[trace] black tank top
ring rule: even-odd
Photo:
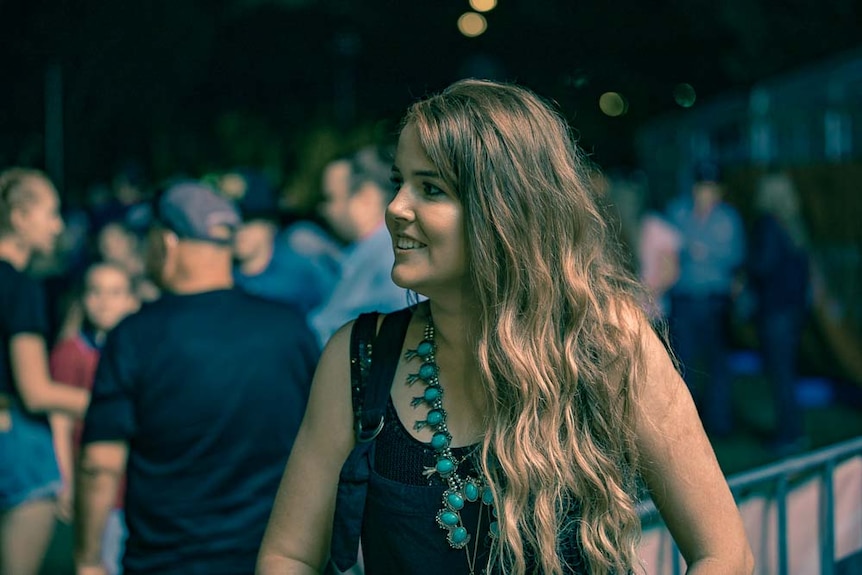
[[[479,502],[469,503],[461,511],[462,522],[472,537],[464,549],[457,550],[449,547],[446,531],[436,524],[436,515],[443,505],[443,494],[446,489],[445,481],[436,474],[425,477],[423,470],[436,464],[436,457],[433,448],[411,435],[400,420],[390,397],[387,404],[383,428],[375,441],[372,457],[372,467],[362,531],[362,547],[367,575],[395,574],[438,575],[442,573],[457,575],[484,572],[490,547],[490,509]],[[375,343],[375,350],[383,349],[381,338],[398,338],[397,344],[403,344],[405,334],[381,331]],[[467,457],[458,468],[459,475],[475,474],[471,458]],[[376,353],[372,361],[399,362],[400,352],[386,357]],[[453,454],[460,459],[474,450],[475,446],[453,449]],[[368,386],[384,385],[389,389],[399,381],[374,381],[369,378]],[[403,345],[393,345],[386,348],[400,350]],[[483,524],[478,524],[481,511]]]
[[[465,549],[455,550],[448,544],[446,531],[436,524],[436,515],[442,507],[446,484],[436,473],[426,477],[422,471],[427,467],[433,467],[436,461],[434,449],[413,437],[399,418],[390,396],[384,419],[384,426],[374,443],[371,472],[362,529],[362,545],[366,574],[371,575],[405,574],[420,575],[465,575],[486,573],[491,546],[489,526],[492,519],[490,508],[478,502],[468,503],[461,511],[462,521],[471,538]],[[561,543],[561,552],[570,566],[569,574],[585,573],[580,547],[570,540]],[[453,449],[453,454],[462,462],[458,469],[460,476],[476,475],[474,458],[470,455],[480,447],[476,445]],[[381,350],[380,337],[398,337],[403,345],[405,333],[381,332],[375,344],[375,350]],[[387,357],[375,354],[374,361],[399,362],[400,354]],[[399,381],[373,381],[369,379],[366,385],[399,385]],[[399,351],[402,346],[386,346]]]

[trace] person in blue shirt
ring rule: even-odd
[[[668,219],[680,232],[682,241],[679,257],[679,277],[671,292],[670,322],[672,341],[689,387],[701,412],[705,427],[714,436],[727,436],[732,430],[731,384],[728,366],[728,328],[732,294],[737,273],[745,258],[745,241],[743,225],[737,211],[722,200],[723,191],[720,169],[715,163],[703,161],[695,166],[695,181],[690,195],[676,200],[668,208]],[[704,381],[698,381],[698,374],[704,375]]]
[[[392,242],[384,222],[385,210],[394,193],[390,180],[392,153],[382,147],[370,146],[359,150],[355,154],[335,160],[326,166],[323,177],[323,201],[321,213],[334,232],[348,244],[342,263],[340,279],[327,301],[309,315],[309,321],[322,347],[331,335],[343,325],[361,313],[375,310],[385,313],[400,309],[408,303],[406,290],[396,285],[391,278],[391,271],[394,261]]]
[[[339,277],[341,252],[337,241],[331,237],[320,227],[309,221],[300,221],[283,230],[279,229],[280,215],[276,191],[262,174],[249,170],[240,170],[223,175],[219,185],[226,195],[236,200],[243,222],[236,234],[234,249],[235,262],[233,275],[236,285],[248,293],[273,301],[291,304],[304,315],[324,302],[329,297]]]

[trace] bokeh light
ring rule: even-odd
[[[628,104],[624,97],[620,94],[616,92],[606,92],[599,97],[599,106],[602,112],[607,115],[613,117],[621,116],[627,112]]]
[[[482,15],[475,12],[466,12],[459,17],[458,22],[458,29],[464,36],[471,37],[476,37],[484,33],[487,28],[487,24],[486,20]]]
[[[677,104],[682,107],[687,108],[691,107],[695,103],[696,95],[694,88],[689,83],[680,83],[675,86],[673,93],[674,99]]]
[[[470,4],[471,8],[477,12],[487,12],[495,8],[497,4],[497,0],[470,0]]]

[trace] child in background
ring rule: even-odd
[[[157,299],[159,295],[158,289],[146,275],[144,265],[145,239],[138,234],[133,228],[122,222],[110,222],[103,227],[97,237],[97,251],[101,261],[114,264],[125,270],[132,280],[134,293],[140,301],[151,301]]]
[[[114,263],[98,263],[91,266],[86,273],[84,291],[80,304],[83,309],[84,321],[81,329],[60,341],[53,350],[50,359],[51,376],[58,382],[88,390],[92,388],[101,348],[108,332],[124,318],[138,308],[138,300],[135,296],[130,276],[122,267]],[[72,518],[72,507],[74,483],[74,462],[78,452],[82,423],[62,414],[54,414],[50,419],[58,462],[65,486],[58,499],[58,514],[61,520],[70,522]],[[116,506],[108,522],[105,534],[105,556],[103,560],[109,575],[118,573],[125,530],[122,517],[122,493],[118,493]]]

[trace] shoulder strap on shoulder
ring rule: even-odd
[[[375,335],[378,313],[363,314],[355,322],[351,337],[351,378],[352,382],[355,438],[359,444],[374,440],[383,427],[387,401],[407,327],[413,312],[408,308],[385,316],[379,333]],[[372,362],[372,356],[378,360]]]
[[[375,312],[361,314],[355,321],[351,331],[350,357],[352,403],[354,415],[354,428],[357,440],[361,442],[363,437],[371,433],[376,434],[373,427],[367,431],[368,425],[363,419],[363,409],[365,390],[371,364],[372,345],[375,338],[379,314]]]
[[[359,315],[352,328],[350,353],[355,436],[357,443],[345,462],[340,474],[333,525],[331,548],[332,560],[339,571],[346,571],[356,563],[373,454],[373,441],[382,429],[392,381],[409,321],[412,315],[412,308],[386,315],[378,335],[376,331],[379,314],[375,313]]]

